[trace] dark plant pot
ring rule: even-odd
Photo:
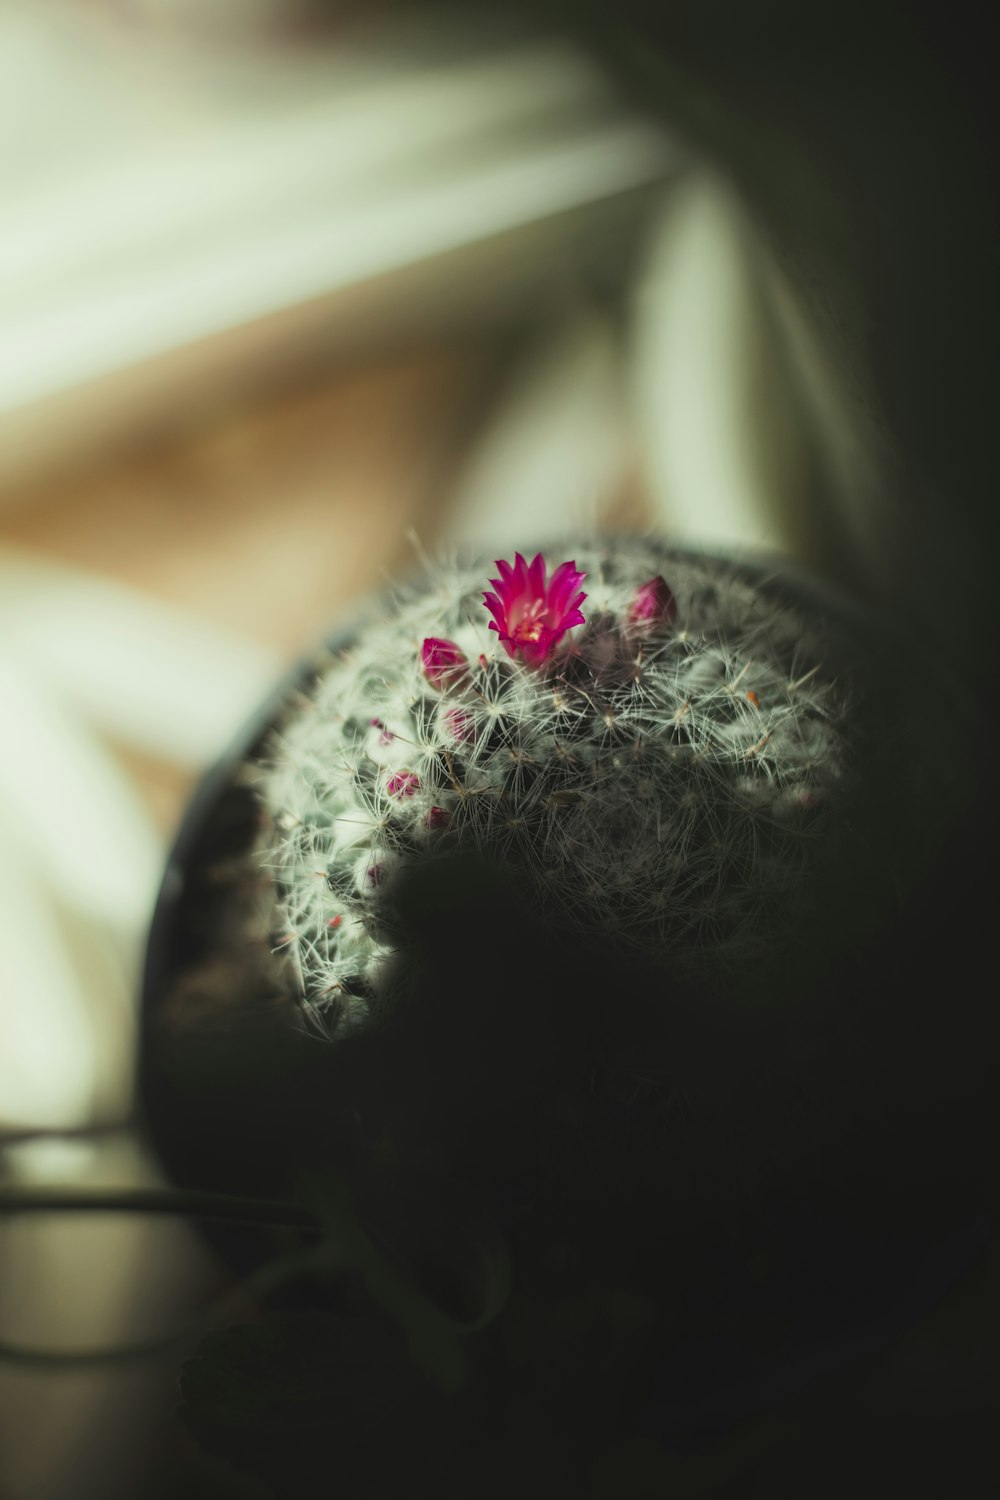
[[[491,872],[464,870],[448,889],[470,935],[443,955],[439,984],[419,993],[430,1019],[377,1046],[352,1038],[333,1047],[306,1033],[264,956],[239,943],[239,891],[226,876],[226,863],[247,850],[257,830],[256,804],[240,770],[259,753],[277,717],[318,670],[315,656],[290,673],[201,783],[174,842],[150,931],[143,983],[139,1090],[146,1128],[167,1174],[180,1185],[270,1198],[293,1193],[300,1170],[336,1163],[364,1194],[367,1154],[381,1118],[415,1122],[413,1172],[383,1180],[372,1201],[390,1227],[397,1210],[417,1238],[434,1229],[416,1184],[425,1168],[468,1186],[511,1246],[518,1283],[553,1296],[594,1279],[670,1306],[670,1350],[649,1369],[646,1427],[671,1443],[713,1432],[881,1349],[939,1298],[982,1252],[992,1228],[984,1139],[985,1098],[968,1079],[972,1056],[951,1061],[941,1053],[942,996],[919,985],[919,972],[946,969],[951,935],[930,923],[954,874],[946,814],[927,869],[898,909],[884,909],[858,926],[852,907],[880,890],[915,822],[911,782],[898,763],[913,697],[892,632],[796,570],[748,561],[746,575],[823,617],[832,654],[861,686],[870,739],[872,793],[858,817],[875,810],[862,836],[870,867],[831,887],[830,930],[813,975],[789,974],[796,1004],[727,1036],[717,996],[694,997],[706,1016],[684,1037],[705,1076],[733,1093],[733,1115],[705,1114],[700,1138],[680,1120],[661,1163],[647,1152],[625,1205],[615,1196],[620,1163],[603,1162],[601,1130],[627,1133],[643,1108],[594,1089],[591,1055],[541,1028],[557,1061],[531,1080],[518,1078],[519,1052],[504,1051],[503,986],[449,980],[482,969],[476,883]],[[642,981],[600,951],[559,951],[526,911],[516,922],[527,971],[567,976],[571,993],[598,973],[624,991]],[[762,1158],[752,1200],[733,1202],[712,1187],[744,1125],[737,1110],[752,1099]],[[534,1154],[549,1113],[565,1115],[560,1141],[582,1132],[597,1151],[592,1187],[577,1163],[569,1190]],[[478,1098],[473,1065],[480,998],[484,1033],[518,1099],[497,1128]],[[243,1268],[282,1240],[280,1235],[211,1229],[210,1242],[233,1266]],[[930,1120],[924,1103],[932,1086],[950,1101],[947,1118]],[[770,1069],[788,1094],[775,1103],[753,1081]],[[791,1071],[798,1057],[816,1098],[800,1103]],[[953,1006],[975,1022],[975,996],[964,995]],[[349,642],[361,621],[337,632],[330,649]],[[677,1193],[649,1186],[657,1165]],[[401,1208],[386,1199],[385,1180],[397,1183]],[[837,931],[854,933],[839,949]]]

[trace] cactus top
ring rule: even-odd
[[[674,552],[661,542],[638,538],[573,545],[574,558],[548,570],[544,555],[496,562],[497,572],[447,565],[421,585],[408,586],[320,671],[307,701],[288,713],[271,738],[259,787],[265,817],[257,856],[272,876],[305,1010],[332,1036],[363,1024],[383,997],[393,953],[392,893],[395,874],[439,850],[468,848],[515,869],[543,915],[689,969],[732,970],[772,943],[807,896],[814,837],[840,805],[850,760],[849,697],[829,671],[818,621],[730,564]]]

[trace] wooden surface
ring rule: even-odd
[[[255,407],[206,414],[202,429],[142,452],[22,495],[14,508],[0,516],[0,536],[129,583],[270,645],[294,652],[343,604],[405,559],[409,526],[431,535],[440,521],[444,496],[439,482],[447,475],[490,359],[484,350],[458,346],[282,394]]]
[[[184,431],[152,450],[112,455],[86,472],[9,497],[0,515],[0,539],[124,583],[269,647],[291,663],[358,597],[413,561],[411,527],[430,546],[446,519],[452,482],[495,372],[497,352],[479,344],[429,350],[349,375],[340,373],[248,406],[206,412],[199,429]],[[168,831],[179,814],[191,778],[176,768],[116,747],[161,827]]]

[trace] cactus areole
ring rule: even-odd
[[[258,764],[262,828],[254,856],[280,909],[281,936],[306,1015],[331,1037],[362,1027],[384,999],[397,944],[392,899],[398,875],[435,853],[468,850],[512,870],[541,917],[691,970],[736,971],[779,941],[808,897],[816,832],[836,821],[852,768],[850,693],[830,669],[816,617],[727,563],[671,551],[661,542],[637,539],[576,545],[570,558],[553,551],[472,567],[445,566],[431,579],[402,589],[316,677],[307,697],[281,716]]]

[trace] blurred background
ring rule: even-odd
[[[564,531],[657,526],[680,543],[765,551],[797,561],[880,607],[936,599],[941,650],[976,597],[965,533],[982,523],[981,336],[970,317],[989,216],[974,162],[983,123],[941,38],[886,6],[888,32],[790,31],[788,7],[767,7],[750,29],[735,5],[664,6],[659,34],[626,4],[615,38],[557,5],[526,20],[503,8],[319,4],[291,0],[10,0],[0,6],[0,777],[0,1179],[10,1183],[156,1184],[158,1170],[131,1129],[137,985],[143,942],[169,840],[195,782],[282,673],[364,595],[441,545],[469,545],[498,557]],[[0,1226],[0,1338],[57,1347],[105,1344],[162,1329],[212,1291],[217,1274],[181,1223],[30,1216]],[[0,1364],[0,1494],[7,1500],[169,1493],[175,1480],[228,1493],[181,1454],[149,1478],[149,1456],[170,1426],[170,1364],[61,1372]],[[945,214],[913,217],[930,183]]]

